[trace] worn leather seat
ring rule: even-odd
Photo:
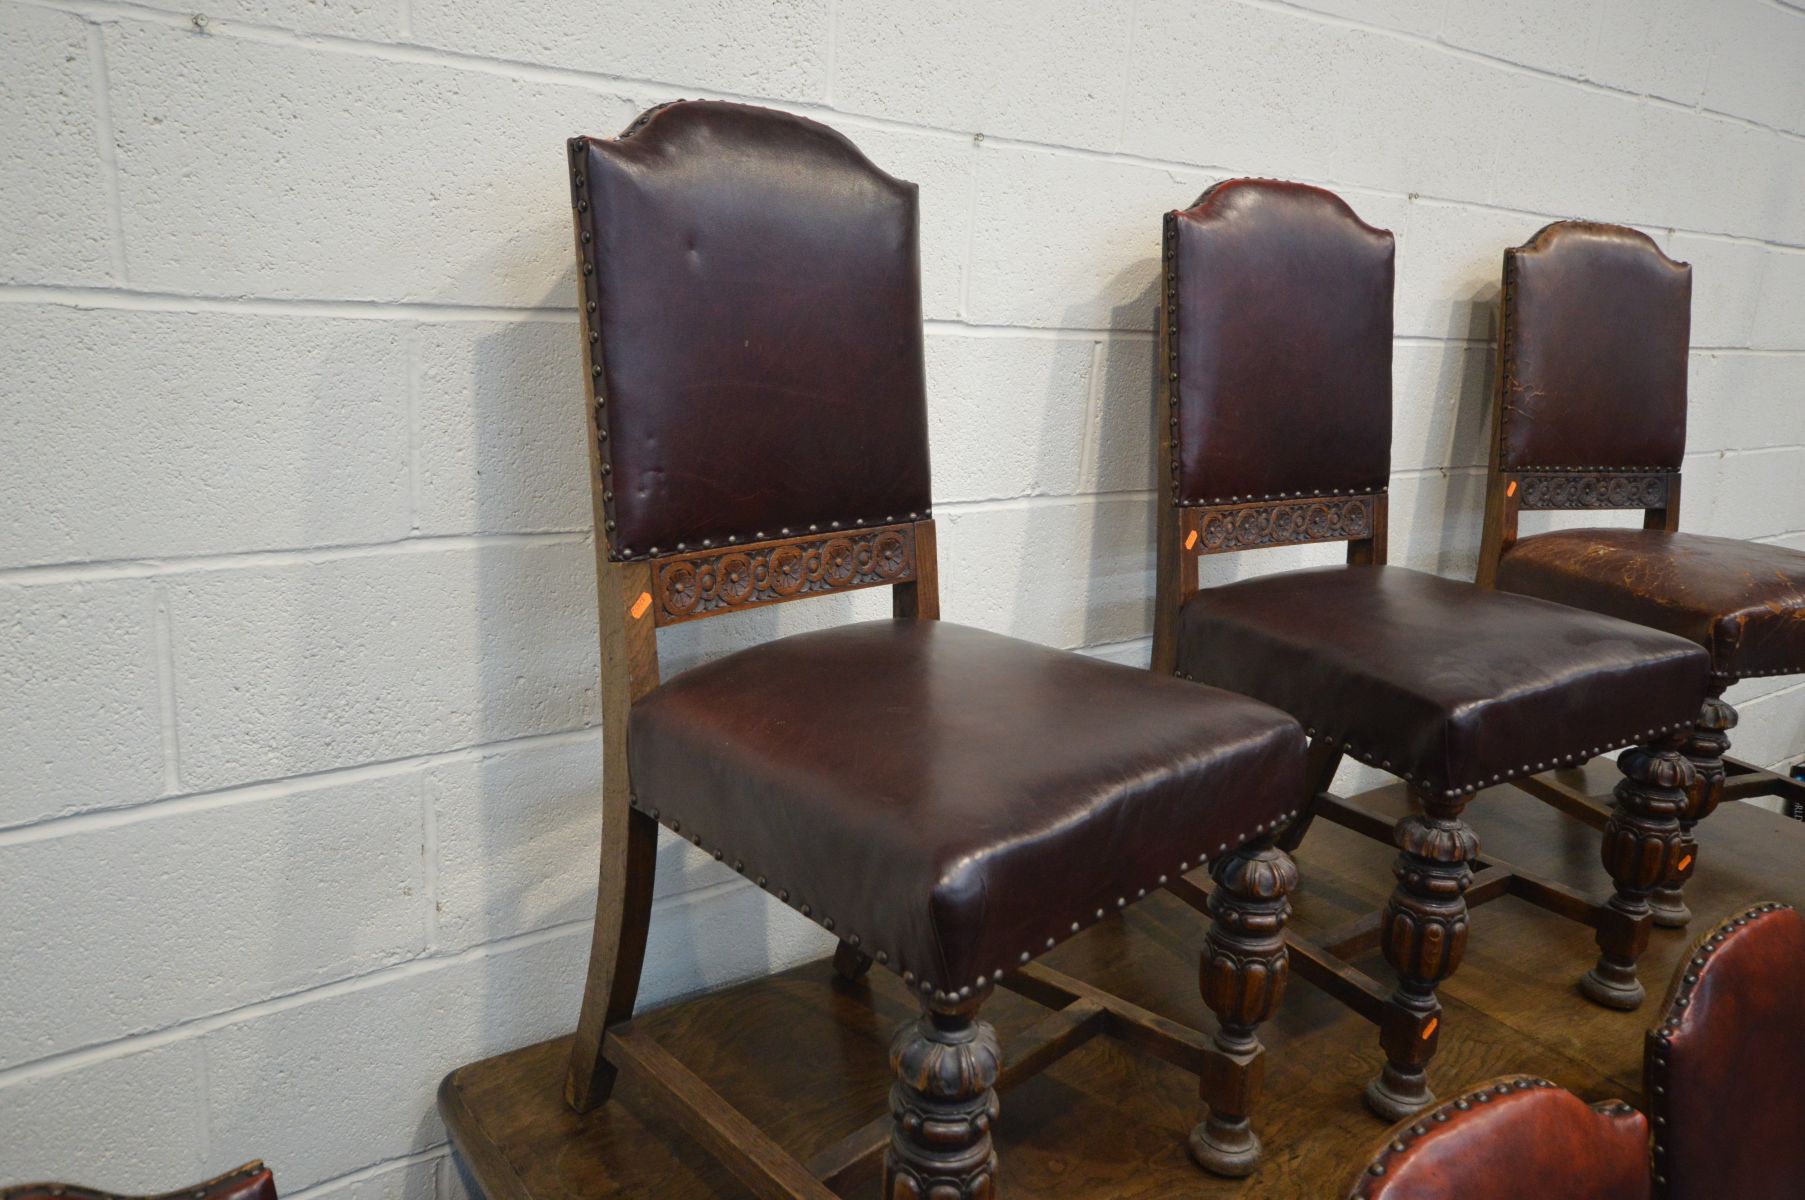
[[[1181,614],[1179,670],[1189,678],[1256,697],[1297,716],[1315,736],[1341,742],[1345,751],[1431,791],[1465,792],[1689,725],[1706,675],[1706,657],[1694,644],[1665,633],[1527,597],[1497,593],[1407,569],[1374,564],[1284,572],[1205,589],[1189,599]]]
[[[1660,530],[1591,528],[1546,533],[1520,539],[1501,558],[1496,582],[1500,589],[1606,614],[1688,638],[1710,651],[1714,675],[1733,678],[1805,672],[1805,553],[1768,544]]]
[[[879,961],[947,992],[977,986],[1165,882],[1287,821],[1302,797],[1303,732],[1294,720],[1256,701],[966,627],[934,621],[893,620],[862,623],[779,639],[673,677],[633,705],[629,741],[636,803],[706,849],[730,848],[734,866]]]

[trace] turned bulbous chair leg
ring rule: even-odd
[[[1437,1049],[1441,1009],[1435,988],[1458,969],[1468,936],[1468,909],[1464,895],[1473,877],[1469,863],[1478,854],[1478,837],[1462,819],[1465,796],[1414,796],[1422,810],[1402,818],[1394,828],[1394,842],[1401,850],[1392,870],[1398,882],[1382,916],[1381,948],[1399,978],[1381,1021],[1380,1040],[1387,1062],[1365,1091],[1365,1103],[1376,1114],[1394,1123],[1421,1110],[1435,1100],[1427,1080],[1427,1066]]]
[[[975,1015],[987,992],[962,1000],[955,997],[925,1001],[923,1016],[901,1028],[893,1040],[889,1059],[896,1078],[890,1096],[894,1125],[885,1158],[882,1195],[885,1200],[996,1200],[998,1166],[990,1131],[999,1111],[994,1087],[1002,1061],[995,1031]]]
[[[1601,1006],[1627,1011],[1639,1007],[1645,995],[1635,964],[1646,947],[1653,920],[1650,899],[1654,889],[1674,877],[1683,856],[1680,814],[1687,810],[1688,793],[1697,782],[1693,765],[1681,752],[1691,736],[1683,732],[1648,745],[1627,748],[1617,762],[1625,778],[1615,788],[1613,813],[1604,831],[1601,858],[1615,885],[1615,893],[1599,914],[1596,939],[1601,951],[1597,964],[1581,979],[1581,992]]]
[[[1251,1175],[1260,1160],[1261,1146],[1249,1119],[1263,1084],[1265,1050],[1256,1036],[1257,1027],[1277,1011],[1288,978],[1289,962],[1282,932],[1291,910],[1288,897],[1298,884],[1298,871],[1290,856],[1264,839],[1223,858],[1211,869],[1216,886],[1207,903],[1212,919],[1200,963],[1200,983],[1204,1001],[1217,1017],[1218,1027],[1200,1077],[1200,1094],[1207,1112],[1188,1139],[1193,1161],[1214,1174],[1235,1178]]]
[[[1653,892],[1650,903],[1654,924],[1664,928],[1681,928],[1691,921],[1692,913],[1684,901],[1683,888],[1696,869],[1698,845],[1693,835],[1694,827],[1711,814],[1721,802],[1726,774],[1724,759],[1731,743],[1728,731],[1738,723],[1735,709],[1721,698],[1728,683],[1713,684],[1682,752],[1693,767],[1696,779],[1688,790],[1686,807],[1680,816],[1681,837],[1680,856],[1670,877]]]

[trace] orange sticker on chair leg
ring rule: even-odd
[[[1439,1025],[1439,1018],[1432,1018],[1423,1030],[1420,1036],[1420,1040],[1428,1040],[1435,1032]]]
[[[1184,548],[1188,551],[1194,547],[1198,538],[1198,534],[1196,530],[1192,530],[1188,535],[1184,544]]]
[[[653,602],[649,592],[642,592],[635,602],[631,610],[631,616],[635,619],[642,618]]]
[[[1687,869],[1693,861],[1693,856],[1688,854],[1679,861],[1676,868],[1679,872]]]
[[[1513,479],[1507,484],[1507,496],[1514,496],[1518,485],[1517,481]]]

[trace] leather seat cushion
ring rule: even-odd
[[[1617,617],[1692,639],[1711,652],[1714,673],[1728,678],[1805,672],[1805,552],[1742,540],[1654,530],[1596,528],[1559,531],[1523,538],[1501,559],[1498,587]]]
[[[852,624],[761,644],[681,674],[637,701],[630,716],[629,747],[635,802],[850,942],[940,990],[953,992],[1020,962],[1186,870],[1278,827],[1301,806],[1304,737],[1295,721],[1264,704],[1135,669],[939,621],[894,620]]]
[[[1366,565],[1290,571],[1207,589],[1190,598],[1181,614],[1179,670],[1192,679],[1257,697],[1291,713],[1319,736],[1341,742],[1348,753],[1398,774],[1426,792],[1466,792],[1642,740],[1652,731],[1689,727],[1702,701],[1708,672],[1705,653],[1684,639],[1579,610],[1395,567]]]

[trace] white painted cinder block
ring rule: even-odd
[[[882,0],[841,0],[836,16],[839,35],[834,58],[833,101],[836,107],[916,123],[1040,142],[1104,149],[1111,147],[1121,132],[1125,79],[1133,72],[1128,50],[1131,6],[1100,0],[1070,0],[1050,5],[1028,0],[1002,0],[984,5],[938,0],[901,6]]]
[[[0,1081],[0,1159],[9,1180],[82,1180],[89,1186],[128,1194],[166,1190],[218,1174],[245,1159],[224,1160],[209,1151],[206,1127],[206,1087],[197,1046],[191,1039],[140,1048],[62,1068],[48,1067]]]
[[[573,321],[530,321],[500,323],[455,321],[425,325],[419,329],[419,529],[426,534],[587,530],[592,520],[587,447],[588,413],[581,367],[579,326]]]
[[[144,584],[108,583],[0,587],[0,627],[6,650],[0,657],[0,691],[7,699],[0,711],[0,828],[92,809],[142,803],[163,793],[165,786],[165,759],[161,727],[152,588]]]
[[[1159,168],[1046,151],[987,147],[980,153],[967,301],[967,318],[978,323],[1090,329],[1153,329],[1157,300],[1163,213],[1188,206],[1214,179],[1198,171]]]
[[[1764,258],[1763,248],[1759,244],[1683,233],[1662,239],[1663,249],[1672,257],[1692,264],[1691,344],[1700,347],[1730,347],[1747,346],[1757,309]]]
[[[1603,0],[1599,30],[1585,74],[1602,85],[1638,94],[1647,94],[1690,105],[1697,102],[1704,88],[1711,58],[1701,50],[1713,41],[1714,6],[1691,0]]]
[[[75,16],[21,4],[0,7],[0,182],[0,209],[7,217],[0,225],[0,282],[104,284],[112,279],[113,239],[100,152],[94,61],[86,25]]]
[[[86,310],[60,306],[14,306],[0,323],[0,399],[22,452],[0,478],[0,500],[10,519],[0,538],[0,562],[11,565],[136,558],[384,541],[406,536],[409,526],[407,359],[401,323],[224,314]]]
[[[415,38],[424,43],[490,59],[546,64],[629,79],[642,79],[782,100],[817,101],[825,98],[830,29],[828,0],[711,0],[672,11],[658,0],[607,0],[595,5],[573,6],[542,0],[510,6],[505,17],[451,0],[412,0],[411,17]],[[591,130],[598,135],[613,135],[615,128]]]
[[[927,347],[930,428],[935,500],[941,503],[1031,495],[1075,493],[1085,455],[1096,338],[983,337],[945,334],[929,338]],[[1142,422],[1143,435],[1151,429],[1150,420]]]
[[[430,1153],[407,1159],[393,1165],[355,1172],[339,1180],[321,1185],[312,1194],[314,1200],[432,1200],[443,1195],[440,1189],[445,1186],[445,1171],[450,1161],[448,1154]],[[280,1189],[285,1181],[278,1176],[276,1183]]]
[[[207,1074],[207,1129],[212,1152],[223,1160],[265,1159],[285,1188],[294,1192],[376,1163],[433,1148],[446,1139],[434,1096],[442,1076],[458,1065],[569,1032],[578,1009],[589,936],[580,929],[518,945],[478,951],[451,961],[426,961],[245,1016],[199,1037]]]
[[[568,307],[574,291],[565,141],[572,134],[612,135],[636,106],[615,92],[515,79],[490,71],[382,59],[121,23],[106,30],[125,233],[134,283],[152,288],[203,293]]]
[[[1441,28],[1446,0],[1292,0],[1297,6],[1367,24],[1386,27],[1424,36],[1435,36]]]
[[[1805,252],[1771,249],[1766,253],[1761,276],[1761,287],[1755,309],[1752,345],[1769,349],[1805,350]]]
[[[1491,3],[1486,0],[1448,0],[1440,35],[1444,42],[1503,60],[1564,76],[1578,77],[1584,72],[1603,9],[1599,0],[1515,0],[1508,4]]]
[[[1796,133],[1805,132],[1805,73],[1800,72],[1800,63],[1805,61],[1805,18],[1761,0],[1723,0],[1714,7],[1716,40],[1712,53],[1712,66],[1703,97],[1704,106]]]
[[[276,0],[209,0],[204,13],[206,30],[220,34],[236,34],[242,26],[258,26],[304,33],[330,34],[381,42],[394,39],[402,30],[404,3],[400,0]],[[137,7],[163,10],[183,24],[191,22],[195,6],[174,0],[148,0]]]
[[[544,544],[486,544],[476,548],[354,555],[308,564],[208,572],[173,580],[168,584],[182,780],[190,788],[212,787],[436,752],[593,725],[597,717],[598,666],[591,552],[583,539]]]
[[[8,920],[0,930],[0,1062],[22,1062],[105,1042],[375,969],[415,956],[424,948],[426,915],[420,785],[411,775],[395,774],[351,783],[285,787],[281,792],[161,814],[153,807],[125,823],[0,846],[0,873],[33,883],[8,899]],[[37,1002],[50,979],[73,980],[53,1006]]]

